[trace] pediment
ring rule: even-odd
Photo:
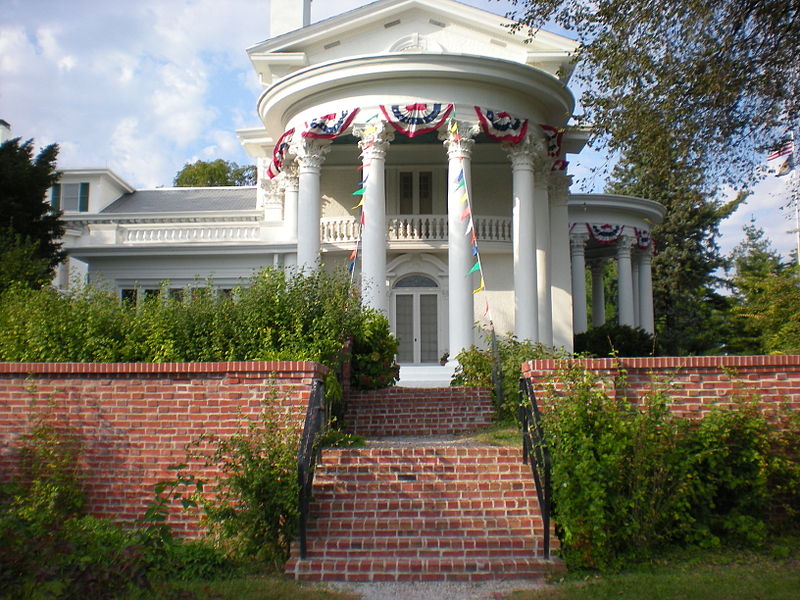
[[[571,69],[570,55],[576,46],[574,41],[562,36],[542,31],[538,32],[530,42],[526,43],[526,32],[512,33],[510,27],[514,22],[495,14],[450,0],[379,0],[365,6],[265,41],[247,50],[265,86],[293,72],[308,66],[342,60],[349,57],[410,53],[439,53],[484,56],[526,64],[566,79]]]

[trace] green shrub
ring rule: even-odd
[[[668,398],[658,390],[648,394],[635,406],[622,399],[609,397],[598,379],[587,371],[575,368],[557,376],[568,385],[562,394],[548,398],[543,421],[552,456],[553,497],[555,518],[564,556],[570,566],[613,570],[628,560],[647,558],[670,544],[695,544],[711,548],[726,543],[757,545],[766,541],[767,521],[777,490],[770,485],[778,471],[791,481],[798,481],[800,467],[773,452],[775,435],[754,403],[740,402],[734,409],[716,409],[700,421],[676,418],[667,410]],[[796,500],[797,492],[784,495],[784,503],[791,506]]]
[[[501,388],[499,395],[492,377],[493,353],[491,347],[491,334],[487,334],[486,339],[487,350],[473,346],[459,353],[456,358],[458,363],[450,385],[459,386],[486,387],[493,389],[498,418],[502,421],[515,422],[517,415],[519,380],[521,376],[521,366],[525,361],[548,358],[566,358],[569,354],[529,340],[518,340],[515,336],[497,337],[496,342],[499,356]]]
[[[383,315],[375,311],[365,310],[359,323],[352,337],[351,384],[354,389],[368,390],[388,387],[393,385],[399,377],[399,367],[394,360],[398,350],[399,342],[390,332],[388,319]]]
[[[585,332],[575,335],[574,340],[574,349],[575,353],[601,357],[619,356],[624,357],[632,357],[651,356],[656,354],[656,350],[654,337],[643,329],[608,322],[601,326],[591,328]]]
[[[165,283],[161,294],[149,295],[137,304],[122,302],[111,292],[90,286],[64,295],[49,287],[38,290],[13,287],[0,296],[0,360],[26,362],[161,362],[255,360],[316,360],[336,370],[342,358],[341,350],[348,339],[354,339],[354,363],[352,372],[356,385],[370,389],[393,384],[399,373],[394,359],[398,345],[384,316],[363,308],[346,274],[319,270],[309,275],[297,271],[267,268],[229,295],[220,294],[208,283],[187,288],[179,297],[172,297]],[[328,385],[328,391],[335,393],[334,385]]]
[[[232,436],[224,438],[204,436],[194,443],[190,456],[194,461],[198,459],[217,474],[211,484],[215,492],[215,497],[200,497],[199,501],[204,511],[204,520],[213,538],[229,558],[239,560],[256,560],[270,564],[276,569],[281,567],[288,556],[289,544],[296,530],[298,518],[297,452],[299,437],[278,414],[270,403],[265,403],[259,420],[250,421]]]

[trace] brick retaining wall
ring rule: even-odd
[[[800,411],[800,355],[795,355],[768,356],[663,357],[653,358],[585,359],[571,361],[555,360],[537,360],[522,364],[523,375],[531,380],[538,394],[544,393],[547,382],[554,381],[557,391],[560,386],[555,375],[570,363],[580,365],[600,376],[610,395],[622,394],[633,402],[655,386],[668,391],[673,412],[682,416],[704,415],[714,406],[730,406],[739,399],[758,399],[764,410],[770,412],[780,408]],[[621,370],[625,371],[625,386],[619,386],[618,380]]]
[[[128,520],[139,518],[153,496],[153,483],[175,475],[167,467],[186,460],[185,445],[203,433],[224,436],[235,432],[245,419],[258,417],[264,400],[273,400],[292,425],[301,429],[313,379],[321,377],[328,370],[324,366],[309,362],[225,362],[221,363],[133,363],[129,364],[61,363],[0,363],[0,475],[7,472],[12,462],[15,441],[30,429],[32,415],[49,411],[56,421],[77,431],[83,440],[89,510],[93,515]],[[171,522],[185,533],[196,529],[196,520],[175,509]],[[200,471],[199,476],[208,477],[211,473]]]

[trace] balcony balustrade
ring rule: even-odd
[[[438,243],[447,241],[447,215],[388,215],[387,220],[387,238],[389,242],[423,242]],[[354,217],[332,217],[321,219],[321,242],[328,244],[342,244],[355,243],[360,237],[360,226]],[[512,220],[506,217],[476,216],[474,222],[478,239],[484,241],[512,242]]]

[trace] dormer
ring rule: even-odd
[[[64,169],[58,183],[51,187],[47,196],[53,208],[62,211],[65,216],[76,215],[83,213],[98,213],[124,194],[133,192],[134,188],[109,169]]]

